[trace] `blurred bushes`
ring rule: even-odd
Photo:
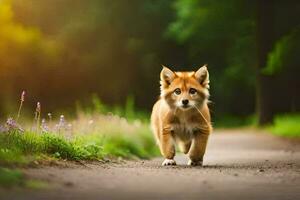
[[[195,63],[208,63],[208,68],[210,72],[211,84],[211,94],[213,113],[218,116],[237,115],[244,117],[254,112],[255,106],[255,70],[256,58],[255,33],[254,4],[248,1],[242,1],[232,0],[223,2],[212,0],[177,0],[174,5],[176,12],[176,19],[169,25],[168,34],[178,42],[183,43],[187,47],[189,62],[192,66]]]
[[[21,171],[17,170],[4,168],[0,167],[0,186],[4,187],[21,186],[25,184],[24,177],[24,176]]]
[[[267,75],[274,75],[278,74],[283,71],[292,70],[294,71],[295,69],[299,68],[298,66],[300,62],[300,58],[299,58],[298,54],[300,51],[300,24],[299,27],[297,27],[291,31],[292,32],[281,37],[274,46],[273,50],[269,53],[266,67],[263,69],[263,73]]]
[[[300,137],[300,114],[286,114],[284,115],[279,115],[275,117],[274,124],[269,127],[268,129],[273,133],[280,136],[289,137]]]
[[[78,116],[82,113],[89,115],[101,114],[108,115],[116,115],[122,117],[131,122],[136,121],[134,120],[139,120],[143,122],[149,122],[150,118],[149,117],[149,113],[145,110],[141,109],[137,109],[135,101],[133,96],[129,95],[126,99],[124,105],[110,105],[104,104],[102,100],[99,98],[97,94],[93,94],[91,100],[91,102],[87,102],[86,105],[82,105],[78,100],[76,104],[76,111]]]
[[[109,158],[149,158],[158,155],[158,149],[147,124],[127,123],[126,119],[116,117],[113,119],[109,116],[98,115],[99,119],[94,119],[92,124],[89,116],[85,116],[84,119],[80,118],[74,121],[74,129],[72,132],[68,131],[63,131],[59,132],[54,129],[48,132],[26,131],[24,133],[12,130],[5,132],[1,132],[0,137],[0,165],[5,166],[25,165],[38,159],[44,160],[43,155],[49,156],[51,158],[55,158],[71,160],[101,160]],[[86,119],[90,123],[85,123]]]
[[[2,24],[1,29],[8,31],[10,40],[1,35],[0,39],[8,43],[2,50],[1,63],[2,75],[4,84],[0,84],[0,110],[10,113],[12,109],[8,106],[13,104],[12,97],[24,89],[28,91],[31,99],[38,98],[50,111],[62,108],[70,111],[74,106],[74,102],[79,99],[82,103],[89,101],[91,94],[96,93],[106,104],[115,105],[125,103],[128,96],[133,93],[137,105],[145,109],[150,107],[156,98],[159,89],[158,84],[159,72],[161,68],[160,64],[172,60],[177,61],[173,57],[174,53],[182,51],[174,43],[170,43],[161,36],[172,15],[168,1],[142,1],[134,0],[129,4],[123,1],[92,0],[88,1],[76,0],[49,0],[37,1],[7,0],[0,3],[0,8],[8,10],[9,16],[6,21],[20,28],[23,32],[17,35],[18,30],[8,30],[9,24]],[[19,42],[14,42],[20,35],[28,40],[25,46]],[[10,49],[11,44],[24,50],[24,51]]]
[[[212,115],[220,116],[233,115],[245,117],[254,113],[256,108],[255,104],[257,81],[257,62],[257,30],[256,1],[244,0],[229,0],[225,2],[214,0],[178,0],[171,2],[167,0],[133,0],[129,2],[120,0],[113,1],[105,0],[45,0],[41,1],[31,0],[5,0],[0,2],[0,79],[0,112],[5,114],[13,113],[15,98],[23,89],[27,90],[30,102],[39,101],[45,106],[45,112],[56,110],[74,110],[74,102],[78,100],[83,105],[89,104],[92,94],[97,94],[103,103],[112,106],[106,108],[99,104],[96,110],[101,110],[114,107],[114,112],[124,112],[115,105],[124,106],[127,117],[133,117],[131,97],[134,101],[135,111],[140,109],[149,111],[159,94],[159,74],[162,63],[175,70],[187,71],[195,69],[208,62],[211,80]],[[300,7],[295,1],[276,1],[273,5],[275,28],[269,30],[270,38],[278,38],[271,49],[266,66],[261,66],[265,74],[280,77],[275,82],[287,82],[291,80],[293,86],[290,90],[287,85],[283,85],[285,93],[294,103],[287,102],[287,107],[275,111],[297,111],[299,95],[291,95],[300,83],[293,76],[298,72],[299,32],[299,20],[296,16]],[[35,103],[27,106],[33,108]]]

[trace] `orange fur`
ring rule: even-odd
[[[161,165],[172,165],[176,164],[174,160],[175,152],[175,144],[177,143],[180,149],[190,157],[188,165],[202,165],[203,158],[205,151],[208,137],[212,130],[209,108],[208,108],[207,104],[209,96],[209,74],[205,65],[195,72],[174,72],[164,66],[161,72],[161,94],[160,98],[154,105],[151,117],[151,124],[153,132],[159,146],[161,153],[165,158],[165,161]]]

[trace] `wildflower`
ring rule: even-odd
[[[59,125],[62,127],[66,126],[65,125],[65,119],[64,115],[62,115],[60,116]]]
[[[14,118],[8,118],[6,122],[6,125],[10,128],[16,128],[17,126],[17,122],[16,124],[15,120],[12,119]]]
[[[59,121],[59,123],[55,125],[55,127],[56,131],[60,132],[62,130],[66,129],[66,124],[64,115],[61,115]]]
[[[39,114],[41,111],[41,106],[40,102],[37,102],[36,112],[37,111]]]
[[[25,100],[25,96],[26,92],[24,91],[22,91],[20,100],[20,104],[17,116],[16,120],[17,122],[20,116],[21,110],[22,109],[23,103]]]
[[[12,118],[8,118],[6,122],[6,124],[8,131],[15,130],[22,132],[24,132],[24,129]]]
[[[40,102],[37,102],[37,105],[35,113],[36,127],[37,131],[39,131],[40,123],[41,110],[41,106]]]
[[[24,91],[22,91],[21,97],[20,101],[21,99],[21,102],[24,102],[25,100],[25,96],[26,92]]]
[[[54,127],[55,131],[58,131],[59,133],[60,127],[59,129],[59,124],[55,124],[55,129]]]
[[[50,123],[52,122],[52,115],[53,114],[49,113],[47,114],[49,119]]]
[[[0,133],[3,133],[8,131],[7,127],[0,125]]]
[[[67,132],[67,134],[66,137],[67,135],[70,140],[72,136],[73,126],[70,122],[65,129]]]
[[[48,127],[45,119],[43,118],[41,122],[41,126],[42,132],[50,132],[50,131],[49,127]]]
[[[48,125],[49,131],[52,129],[52,114],[50,113],[47,114],[49,121],[49,127]]]

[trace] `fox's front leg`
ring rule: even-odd
[[[193,138],[191,147],[189,152],[188,155],[190,159],[188,162],[188,165],[198,166],[202,166],[203,162],[203,158],[205,153],[206,148],[209,135],[208,133],[206,133],[198,132],[194,134],[194,138]]]
[[[173,139],[172,135],[172,131],[168,128],[163,128],[163,129],[160,136],[160,149],[161,153],[165,158],[165,159],[162,164],[162,166],[172,165],[176,165],[176,163],[174,159],[175,153],[175,148]]]

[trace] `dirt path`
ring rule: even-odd
[[[203,167],[186,167],[187,158],[182,155],[175,157],[179,166],[171,167],[160,167],[162,157],[149,161],[126,162],[122,164],[107,164],[103,165],[91,164],[84,166],[77,166],[69,168],[47,167],[39,169],[28,169],[24,171],[28,176],[48,181],[52,187],[44,190],[33,190],[17,189],[1,191],[0,199],[73,199],[147,199],[223,199],[277,199],[282,200],[289,199],[293,200],[300,199],[300,143],[294,143],[266,134],[251,133],[252,131],[239,131],[217,131],[211,136]]]

